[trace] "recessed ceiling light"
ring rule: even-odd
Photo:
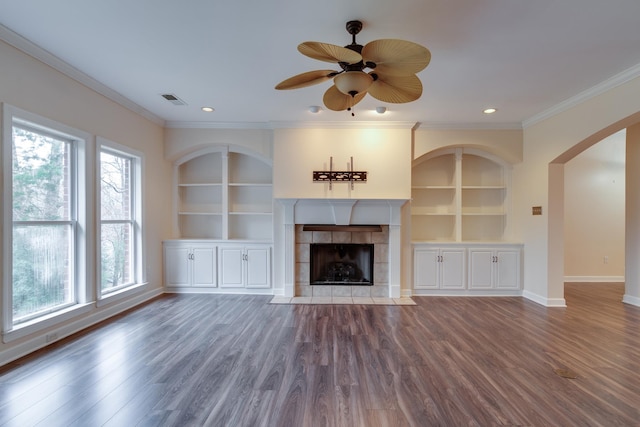
[[[213,112],[214,110],[214,108],[210,107],[202,107],[201,110],[205,112]]]
[[[379,114],[384,114],[386,111],[386,107],[382,106],[378,106],[377,108],[376,106],[376,112]]]
[[[321,107],[316,105],[312,106],[311,106],[307,109],[312,113],[319,113],[321,109]]]
[[[495,108],[487,108],[483,110],[483,113],[486,114],[492,114],[496,112],[498,110]]]

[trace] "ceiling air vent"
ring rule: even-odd
[[[176,96],[172,94],[162,94],[161,96],[175,105],[181,105],[179,106],[187,105],[185,102]]]

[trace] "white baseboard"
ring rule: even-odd
[[[541,305],[548,307],[566,307],[566,300],[563,298],[549,298],[543,297],[539,295],[526,290],[524,290],[522,294],[523,297],[528,299]]]
[[[624,283],[625,281],[624,276],[565,276],[564,282],[573,283],[579,282],[586,283]]]
[[[640,297],[633,296],[626,294],[623,297],[623,303],[624,303],[640,307]]]

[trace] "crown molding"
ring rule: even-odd
[[[301,129],[402,129],[415,129],[419,125],[414,122],[382,121],[353,121],[333,122],[329,121],[325,122],[320,121],[306,122],[202,122],[180,121],[168,121],[164,123],[166,128],[203,129]]]
[[[253,130],[270,129],[269,123],[265,122],[206,122],[184,121],[165,121],[165,128],[178,129],[234,129]]]
[[[270,127],[273,129],[288,129],[297,128],[320,129],[414,129],[419,125],[415,122],[397,121],[357,121],[347,120],[345,121],[331,121],[284,122],[270,122]]]
[[[79,70],[42,48],[20,35],[0,24],[0,39],[15,48],[47,65],[78,82],[124,107],[144,117],[152,122],[161,126],[165,126],[165,121],[161,118],[154,114],[122,95]]]
[[[604,81],[599,84],[580,93],[528,119],[523,120],[522,127],[524,129],[551,117],[568,110],[586,101],[634,79],[640,77],[640,64],[638,64]]]
[[[518,122],[494,123],[468,123],[446,122],[425,122],[420,124],[419,128],[422,129],[447,130],[522,130],[522,124]]]

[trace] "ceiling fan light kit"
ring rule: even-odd
[[[311,41],[302,43],[298,47],[299,52],[308,57],[325,62],[337,63],[342,70],[319,70],[302,73],[282,81],[275,88],[279,90],[297,89],[321,83],[333,79],[333,85],[324,93],[323,102],[327,108],[334,111],[352,110],[354,106],[364,98],[367,93],[382,102],[395,103],[407,103],[418,99],[422,93],[422,85],[416,74],[425,68],[430,63],[431,55],[428,49],[418,44],[404,40],[390,39],[381,39],[370,42],[363,46],[356,43],[356,36],[362,28],[361,21],[348,21],[345,28],[352,36],[352,43],[344,47],[325,43]],[[366,73],[367,68],[372,70]]]
[[[347,71],[334,77],[334,83],[338,90],[344,94],[354,97],[359,93],[367,91],[373,82],[373,77],[369,74],[359,71]]]

